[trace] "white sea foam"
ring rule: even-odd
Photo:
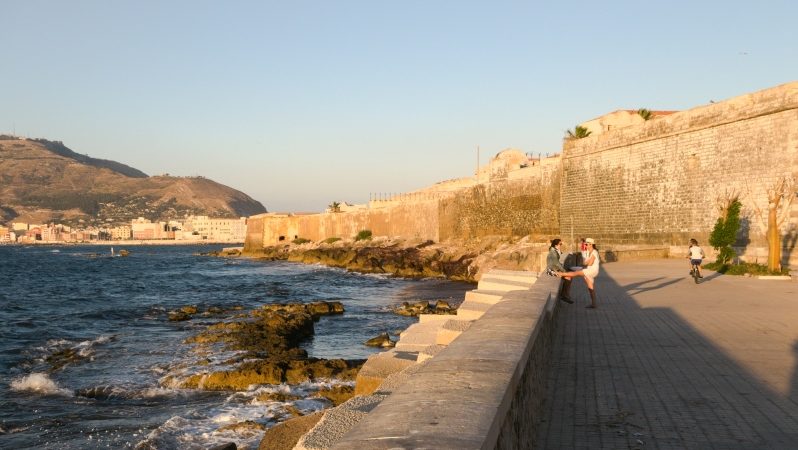
[[[44,395],[59,395],[72,396],[72,392],[69,390],[61,388],[53,380],[49,378],[47,374],[41,373],[34,373],[11,381],[11,389],[14,391],[25,391],[32,392]]]

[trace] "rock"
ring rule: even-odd
[[[191,319],[191,315],[188,314],[182,311],[170,311],[168,314],[168,320],[171,321],[186,321]]]
[[[265,425],[249,420],[232,424],[221,427],[216,430],[218,432],[230,431],[241,434],[246,434],[250,435],[259,433],[267,429]]]
[[[265,392],[256,396],[256,400],[260,402],[270,402],[268,401],[284,402],[297,400],[301,397],[281,392]]]
[[[278,424],[268,429],[264,435],[259,446],[259,450],[292,450],[302,436],[313,427],[324,416],[324,412],[320,411],[304,416],[294,418]]]
[[[338,385],[327,389],[318,390],[317,396],[325,398],[329,400],[333,403],[333,406],[338,406],[351,398],[354,394],[354,386],[342,385]]]
[[[451,307],[448,302],[447,302],[443,300],[437,300],[435,304],[434,308],[436,312],[441,311],[441,312],[445,311],[447,312],[452,309],[451,308]]]
[[[184,306],[179,309],[179,311],[189,315],[198,313],[198,308],[195,306],[191,305],[189,306]]]
[[[367,346],[378,347],[393,347],[395,344],[395,342],[391,340],[389,334],[385,332],[376,337],[370,339],[363,343]]]

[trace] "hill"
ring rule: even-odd
[[[240,217],[266,212],[266,208],[259,202],[241,192],[203,177],[148,176],[139,170],[117,162],[94,158],[76,153],[60,142],[41,139],[23,139],[10,136],[0,136],[0,223],[14,221],[35,223],[56,222],[72,225],[109,225],[126,223],[139,216],[154,220],[166,220],[182,218],[187,214],[221,217]]]

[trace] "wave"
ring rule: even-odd
[[[72,392],[70,390],[62,388],[46,374],[42,373],[32,373],[28,375],[14,380],[13,379],[10,385],[12,391],[25,392],[31,392],[43,395],[53,395],[72,396]]]

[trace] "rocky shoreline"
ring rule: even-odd
[[[226,248],[220,251],[205,253],[203,255],[229,257],[243,257],[273,261],[286,261],[307,264],[320,264],[361,273],[377,273],[406,278],[444,278],[449,280],[476,283],[482,274],[492,269],[523,270],[539,270],[544,262],[548,244],[547,238],[543,236],[527,236],[520,238],[511,238],[500,236],[486,236],[479,239],[439,242],[394,238],[376,238],[362,241],[340,240],[333,242],[311,242],[300,244],[283,244],[256,249],[236,247]]]
[[[538,269],[541,254],[545,255],[546,245],[526,237],[516,241],[503,238],[486,238],[478,241],[441,243],[396,239],[377,239],[360,242],[346,241],[279,245],[245,252],[237,248],[229,248],[205,255],[225,257],[243,257],[269,261],[286,261],[307,264],[320,264],[362,273],[376,273],[405,278],[444,278],[449,280],[476,283],[483,273],[495,268],[518,270]],[[275,358],[245,363],[231,371],[222,371],[215,374],[191,377],[183,382],[182,387],[213,389],[239,388],[246,385],[258,383],[292,383],[317,377],[333,377],[345,380],[354,380],[364,361],[320,360],[295,353],[292,347],[273,342],[273,338],[266,338],[258,343],[272,349]],[[259,448],[292,448],[302,434],[317,423],[322,413],[298,417],[280,423],[266,430]],[[267,322],[279,323],[294,331],[287,334],[288,341],[307,335],[303,307],[317,308],[311,305],[276,305],[265,312],[253,312],[253,317],[268,316]],[[224,341],[233,347],[256,351],[236,337],[250,334],[267,335],[255,325],[222,325],[202,333],[191,340],[197,343],[210,339]],[[453,314],[457,311],[445,302],[414,302],[397,305],[393,313],[415,317],[421,314]],[[395,344],[387,335],[378,337],[365,344],[389,348]],[[338,402],[333,401],[336,406],[354,395],[353,389],[338,396]],[[335,314],[336,305],[332,305],[330,314]]]

